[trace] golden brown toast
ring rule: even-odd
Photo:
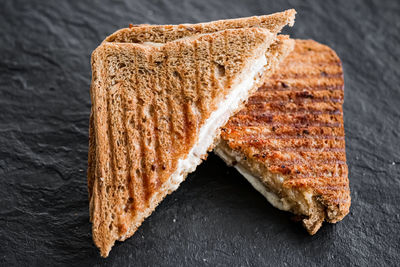
[[[255,91],[260,84],[260,76],[273,70],[265,70],[267,49],[275,40],[275,35],[264,29],[253,28],[249,29],[231,29],[208,34],[197,35],[157,45],[151,44],[115,43],[104,42],[92,53],[92,83],[91,87],[92,109],[90,148],[95,153],[89,153],[88,183],[89,187],[91,220],[93,224],[93,240],[100,249],[102,256],[106,257],[116,240],[124,240],[132,235],[144,220],[167,194],[177,189],[188,173],[192,172],[213,146],[214,139],[218,137],[220,128],[248,97],[249,92]],[[277,62],[271,58],[269,62]]]
[[[340,60],[334,51],[328,47],[311,40],[296,40],[295,49],[280,65],[276,72],[251,96],[245,108],[232,117],[222,129],[220,142],[214,151],[229,164],[234,165],[275,207],[292,212],[301,217],[303,224],[310,234],[315,234],[321,226],[323,221],[334,223],[341,220],[348,214],[351,201],[346,160],[342,105],[344,88],[343,73]]]

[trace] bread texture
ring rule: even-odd
[[[141,43],[147,42],[164,43],[199,34],[211,33],[228,29],[249,28],[264,28],[274,34],[278,34],[285,25],[293,26],[296,12],[293,8],[288,10],[268,15],[215,21],[206,23],[171,25],[141,25],[131,26],[128,28],[120,29],[105,39],[106,42]]]
[[[258,88],[261,82],[256,82],[237,99],[230,94],[245,80],[258,58],[265,58],[267,49],[275,40],[275,35],[264,29],[253,28],[249,29],[230,29],[208,34],[202,34],[167,42],[163,45],[104,42],[92,53],[92,78],[91,91],[92,107],[89,152],[88,180],[90,204],[90,215],[93,226],[93,240],[100,249],[102,257],[106,257],[116,240],[124,240],[132,235],[145,218],[150,214],[165,196],[175,190],[184,179],[207,155],[219,133],[219,129],[247,98],[248,93]],[[203,137],[206,147],[202,150],[192,151],[199,140],[202,130],[228,97],[236,101],[218,120],[207,137]],[[194,157],[194,163],[184,168],[180,167],[187,157]],[[262,75],[257,72],[252,79]],[[179,168],[184,173],[176,173]]]
[[[334,51],[328,47],[311,40],[296,40],[295,49],[280,65],[276,72],[265,80],[264,84],[250,98],[245,108],[240,111],[222,128],[220,141],[214,151],[229,164],[235,166],[275,207],[289,211],[299,216],[304,226],[310,234],[315,234],[324,222],[336,223],[348,214],[351,201],[346,160],[342,105],[344,97],[344,88],[343,73],[340,60]]]

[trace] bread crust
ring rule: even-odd
[[[211,33],[228,29],[249,28],[264,28],[274,34],[278,34],[285,25],[293,26],[296,13],[297,12],[293,9],[283,11],[268,15],[233,19],[221,20],[206,23],[171,25],[139,25],[131,26],[128,28],[121,29],[112,34],[105,39],[106,42],[142,43],[147,42],[164,43],[178,39],[199,34]]]
[[[342,220],[344,216],[348,214],[351,201],[346,160],[342,106],[344,95],[343,73],[340,60],[334,51],[328,47],[311,40],[296,40],[295,49],[281,64],[275,74],[265,80],[264,84],[251,96],[247,105],[222,128],[221,141],[218,147],[227,152],[240,155],[242,163],[258,177],[275,176],[282,177],[284,182],[273,185],[270,180],[261,178],[266,188],[283,199],[294,192],[299,195],[311,194],[311,199],[307,210],[295,206],[291,211],[302,217],[303,224],[310,234],[315,234],[321,226],[323,221],[334,223]]]

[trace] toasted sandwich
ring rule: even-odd
[[[284,53],[268,50],[271,45],[276,46],[276,34],[262,28],[252,27],[232,29],[221,29],[204,33],[198,33],[170,39],[164,42],[158,42],[141,40],[137,42],[104,41],[92,54],[92,79],[91,90],[92,108],[90,126],[88,181],[93,238],[103,257],[108,256],[110,250],[116,240],[124,240],[133,235],[144,219],[149,216],[161,200],[168,194],[176,190],[188,173],[192,172],[212,148],[219,135],[220,129],[248,97],[249,93],[254,92],[260,84],[262,76],[272,72],[279,60],[272,57],[279,57]],[[279,37],[277,42],[285,43],[285,37]],[[280,50],[290,48],[283,46]]]
[[[249,99],[247,105],[228,121],[222,129],[220,140],[214,151],[227,163],[233,166],[275,207],[296,214],[311,235],[316,233],[324,221],[332,223],[340,221],[348,213],[351,201],[346,161],[342,103],[344,95],[344,85],[341,61],[333,50],[326,46],[310,40],[296,40],[295,47],[273,75],[266,79],[263,85]]]
[[[192,24],[168,25],[130,25],[130,27],[119,30],[107,37],[103,43],[133,43],[157,46],[181,38],[186,38],[200,34],[211,33],[228,29],[249,28],[263,28],[268,30],[274,35],[279,33],[285,25],[293,26],[296,12],[293,8],[285,11],[263,16],[256,16],[245,18],[222,20],[204,23]],[[267,71],[262,72],[263,77],[267,77],[273,73],[279,64],[293,48],[293,41],[288,36],[278,35],[275,40],[268,49],[265,56],[268,59],[265,68]],[[92,187],[94,179],[93,170],[96,154],[94,133],[93,110],[90,115],[89,132],[88,175],[88,184],[89,200],[91,199],[92,191]]]

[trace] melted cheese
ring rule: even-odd
[[[232,89],[230,93],[226,96],[225,100],[219,103],[217,110],[212,113],[200,130],[198,139],[196,143],[190,151],[187,157],[178,161],[178,166],[175,172],[171,176],[169,190],[176,190],[179,185],[183,180],[186,173],[193,172],[197,166],[201,163],[201,157],[206,154],[208,149],[212,145],[220,127],[224,125],[232,114],[248,97],[249,90],[251,90],[256,82],[257,82],[267,63],[267,59],[263,53],[262,56],[252,62],[248,71],[244,73],[241,82],[237,83]]]
[[[249,181],[251,185],[267,199],[274,207],[284,211],[288,211],[291,209],[291,205],[283,198],[279,198],[279,196],[272,192],[268,191],[266,186],[261,182],[260,178],[255,176],[248,171],[241,163],[240,165],[240,159],[226,153],[221,149],[217,148],[213,151],[227,163],[231,166],[233,161],[239,162],[233,166],[238,170],[238,172],[241,174]]]

